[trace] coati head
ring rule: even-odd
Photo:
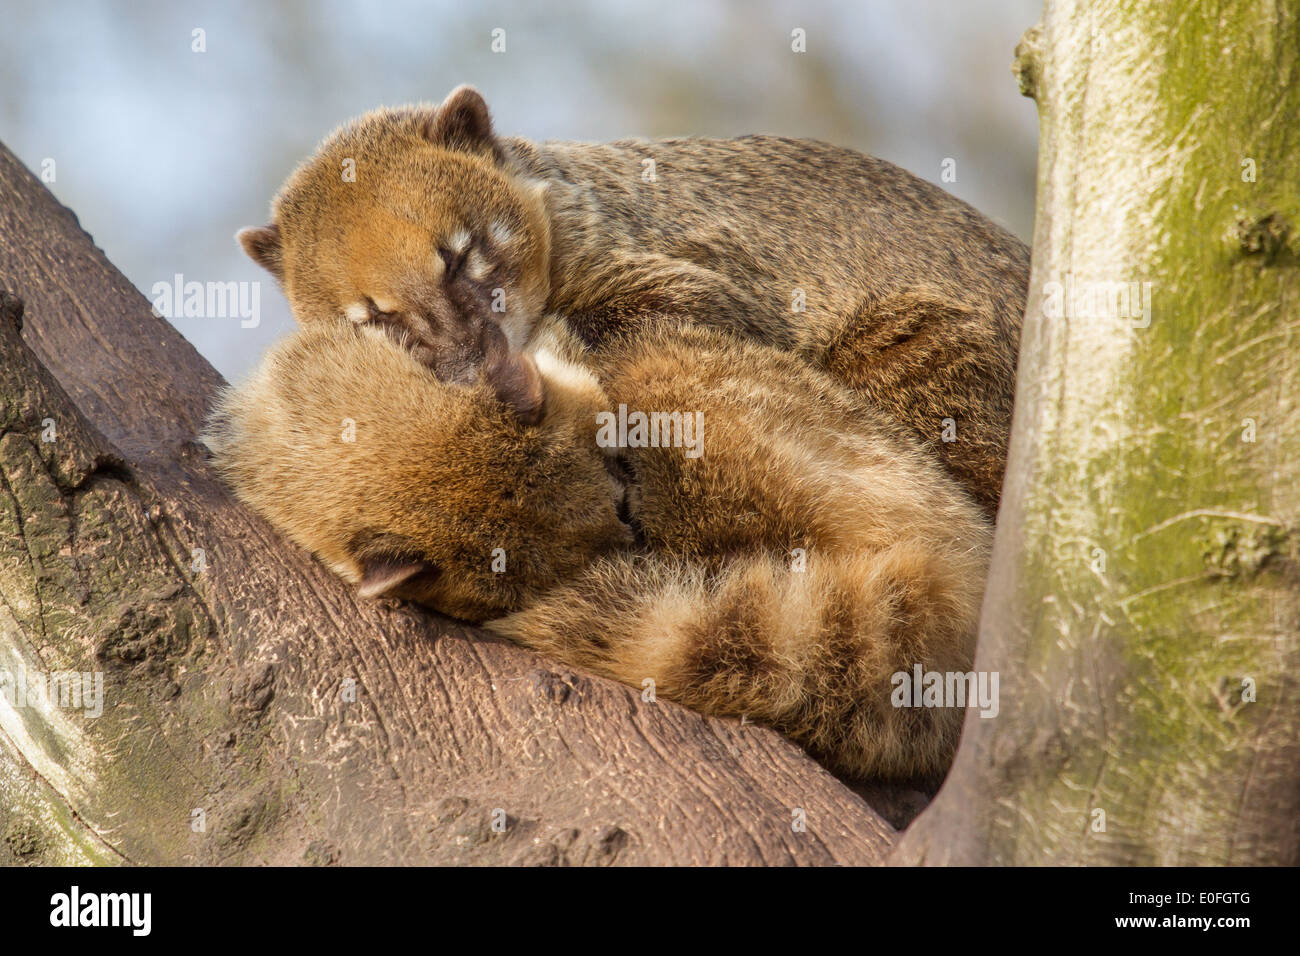
[[[204,435],[217,467],[241,499],[360,588],[361,595],[407,598],[468,621],[483,621],[508,612],[572,574],[600,554],[631,543],[631,532],[618,516],[624,489],[595,441],[595,412],[609,403],[591,373],[544,354],[534,360],[509,349],[495,326],[485,338],[487,358],[472,385],[444,382],[385,329],[335,320],[310,324],[271,350],[247,383],[224,391]]]
[[[549,227],[542,183],[522,180],[505,169],[503,149],[493,130],[485,101],[474,89],[461,86],[439,105],[376,110],[334,132],[290,177],[273,202],[271,223],[242,230],[237,237],[248,255],[277,277],[300,323],[339,315],[357,323],[391,324],[404,330],[420,358],[432,365],[465,351],[463,339],[475,319],[493,320],[515,348],[521,346],[549,296]],[[474,379],[474,361],[454,357],[439,374],[465,382]]]

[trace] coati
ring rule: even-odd
[[[650,315],[673,314],[793,352],[858,391],[929,446],[990,514],[996,511],[1008,441],[1019,333],[1029,279],[1026,246],[947,192],[879,159],[819,142],[759,135],[727,140],[684,138],[599,144],[531,141],[496,136],[483,97],[461,86],[440,105],[375,110],[336,131],[291,175],[273,202],[271,223],[239,233],[246,252],[277,276],[300,322],[335,316],[401,326],[424,362],[437,366],[444,380],[472,381],[475,373],[473,318],[493,319],[517,348],[543,313],[560,314],[590,347],[602,347]]]
[[[964,714],[957,708],[895,708],[892,676],[905,671],[969,672],[991,538],[991,525],[971,498],[903,429],[853,391],[786,351],[670,317],[648,320],[607,346],[597,364],[563,320],[543,320],[523,353],[512,350],[497,326],[481,316],[472,332],[485,359],[473,384],[446,382],[408,344],[381,327],[329,319],[309,324],[274,348],[246,384],[223,393],[205,436],[217,467],[244,501],[359,587],[362,596],[407,598],[485,627],[556,659],[629,684],[710,714],[746,716],[782,731],[842,775],[879,778],[931,777],[947,768]],[[676,431],[665,413],[659,440],[601,441],[611,413],[631,420],[634,412],[681,413]]]

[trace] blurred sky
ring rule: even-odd
[[[226,377],[239,377],[292,321],[275,283],[244,257],[232,238],[238,227],[264,222],[271,196],[295,163],[338,123],[378,105],[438,100],[459,83],[472,83],[485,93],[499,133],[541,139],[604,140],[628,136],[777,134],[820,138],[880,156],[938,183],[944,158],[956,159],[956,183],[939,183],[1028,241],[1032,227],[1037,120],[1032,102],[1019,96],[1008,66],[1021,33],[1040,18],[1041,0],[852,0],[798,3],[775,0],[610,0],[538,2],[248,0],[244,3],[14,1],[0,16],[0,139],[38,175],[43,159],[55,160],[54,190],[115,264],[145,293],[177,273],[199,282],[261,280],[261,325],[245,330],[238,319],[174,319],[177,326]],[[791,52],[791,30],[806,30],[807,53]],[[493,28],[505,29],[505,53],[491,52]],[[206,53],[191,51],[194,28],[205,32]]]

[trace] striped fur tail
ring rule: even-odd
[[[848,555],[809,553],[802,569],[770,556],[739,557],[715,573],[657,557],[621,556],[594,564],[579,577],[522,610],[487,624],[491,630],[557,659],[640,688],[649,677],[658,695],[715,716],[744,716],[773,727],[798,742],[834,770],[850,776],[900,779],[932,776],[947,770],[965,714],[959,707],[894,707],[895,673],[911,674],[918,663],[925,671],[968,672],[971,668],[985,570],[983,553],[953,554],[907,539],[879,551]]]

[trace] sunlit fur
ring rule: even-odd
[[[430,140],[426,134],[431,109],[407,108],[372,112],[335,132],[290,177],[273,204],[272,217],[279,235],[277,275],[296,314],[323,318],[341,315],[370,301],[380,302],[403,324],[432,343],[454,338],[465,315],[492,316],[517,346],[523,342],[549,296],[549,225],[544,203],[545,185],[508,174],[491,154]],[[448,282],[443,251],[466,258],[460,281]],[[355,179],[344,179],[344,168],[355,168]]]
[[[926,445],[991,515],[998,503],[1008,440],[1020,327],[1028,281],[1029,252],[1022,243],[938,186],[878,159],[825,143],[768,136],[626,140],[609,143],[534,142],[497,136],[480,95],[460,87],[440,105],[375,110],[334,133],[288,180],[273,205],[271,226],[242,234],[250,255],[278,274],[300,322],[335,316],[371,297],[392,303],[392,317],[436,351],[457,335],[460,314],[489,314],[519,347],[543,312],[560,314],[588,345],[602,347],[652,315],[668,313],[791,351],[863,394]],[[447,285],[439,252],[469,240],[463,281]],[[503,288],[505,312],[490,312],[493,288]],[[356,182],[344,182],[341,172],[346,161],[355,161]]]
[[[435,564],[440,572],[412,596],[453,616],[476,621],[519,607],[525,598],[573,574],[590,556],[627,543],[631,536],[614,511],[617,486],[605,469],[587,423],[595,415],[594,397],[575,396],[572,410],[560,392],[547,395],[548,415],[541,427],[524,428],[484,383],[469,387],[444,384],[381,330],[336,322],[317,325],[276,345],[243,386],[226,390],[204,437],[218,464],[241,497],[294,540],[316,553],[345,578],[360,584],[366,559],[379,555],[419,555]],[[507,573],[493,573],[489,563],[496,547],[506,554]]]
[[[670,321],[644,325],[640,334],[612,347],[588,370],[585,351],[560,322],[544,324],[531,346],[545,386],[545,418],[532,428],[514,421],[485,384],[468,387],[442,384],[389,337],[339,322],[315,325],[277,346],[248,383],[225,394],[207,438],[217,464],[242,499],[354,581],[379,549],[432,568],[413,596],[433,607],[472,620],[556,659],[642,688],[651,679],[658,695],[714,715],[740,715],[769,724],[803,744],[838,772],[861,777],[909,777],[941,773],[953,752],[964,712],[951,708],[894,708],[890,676],[911,670],[970,671],[991,530],[977,506],[903,430],[858,396],[785,352]],[[595,441],[596,414],[624,403],[632,410],[700,412],[704,454],[688,459],[680,447],[615,449],[627,470],[630,527],[618,519],[619,486]],[[357,422],[355,443],[339,439],[344,418]],[[491,570],[496,548],[504,549],[505,571]]]

